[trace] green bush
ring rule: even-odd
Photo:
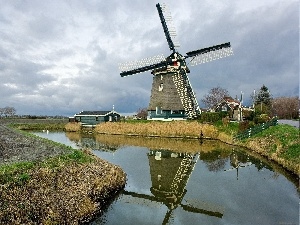
[[[226,112],[205,112],[200,115],[199,122],[207,122],[214,123],[220,120],[222,120],[222,118],[224,118],[229,114]]]
[[[257,124],[265,123],[269,121],[270,119],[270,117],[266,114],[261,114],[257,116],[254,118],[254,123]]]

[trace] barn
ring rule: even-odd
[[[72,122],[79,122],[84,126],[93,126],[103,122],[113,122],[120,121],[120,119],[121,115],[115,111],[113,110],[111,111],[82,111],[74,115],[74,117],[69,117],[69,121]]]

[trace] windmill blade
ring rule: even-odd
[[[168,211],[165,216],[162,224],[164,225],[168,224],[170,219],[172,216],[172,210],[168,210]]]
[[[187,205],[183,205],[182,203],[181,207],[186,211],[196,213],[205,214],[207,215],[216,217],[221,218],[223,217],[223,214],[219,212],[210,211],[205,209],[194,208],[194,207]]]
[[[183,209],[190,212],[205,214],[210,216],[214,216],[220,218],[222,218],[224,213],[224,208],[218,205],[215,205],[215,204],[197,200],[188,199],[184,199],[184,202],[187,204],[180,204]]]
[[[162,6],[158,3],[156,5],[161,22],[169,47],[171,51],[175,52],[175,48],[179,48],[179,44],[177,40],[177,36],[175,28],[173,25],[171,13],[168,10],[166,4],[162,4]],[[165,13],[165,17],[164,15]]]
[[[158,56],[151,57],[137,61],[133,61],[119,64],[119,70],[122,72],[120,73],[121,77],[143,72],[154,69],[163,67],[167,65],[165,59],[166,58],[162,55],[158,55]]]
[[[128,204],[138,205],[145,206],[153,208],[159,208],[164,205],[162,204],[164,203],[160,202],[151,200],[153,199],[145,198],[136,197],[129,195],[124,194],[117,200],[123,203]]]
[[[229,42],[227,43],[226,43],[205,48],[189,52],[187,52],[185,58],[188,58],[193,57],[191,61],[190,60],[190,65],[192,65],[192,66],[208,62],[215,60],[233,55],[233,51],[231,47],[230,42]]]

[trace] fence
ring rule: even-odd
[[[263,131],[271,126],[275,126],[279,123],[278,122],[277,118],[276,118],[264,123],[260,124],[246,130],[238,134],[233,138],[236,140],[240,140],[251,137],[252,136]]]

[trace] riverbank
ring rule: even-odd
[[[6,125],[0,124],[0,189],[0,224],[78,224],[91,220],[95,215],[99,214],[110,198],[114,197],[116,193],[124,187],[126,182],[126,175],[122,169],[106,161],[100,159],[92,154],[88,150],[82,151],[72,149],[64,145],[56,143],[8,128]]]
[[[0,126],[0,137],[0,152],[5,160],[0,165],[0,198],[6,201],[0,202],[0,223],[8,224],[29,223],[53,223],[60,221],[59,223],[72,223],[76,224],[90,219],[97,213],[101,212],[106,200],[113,196],[116,192],[124,187],[126,180],[124,172],[111,164],[96,158],[87,151],[74,151],[56,143],[18,132],[5,126]],[[244,141],[234,141],[233,137],[237,131],[237,124],[220,125],[202,124],[195,121],[176,121],[167,123],[163,122],[135,123],[129,125],[125,123],[106,123],[97,126],[93,131],[98,133],[131,136],[138,136],[195,139],[201,138],[217,139],[227,143],[246,147],[285,167],[289,171],[299,175],[299,130],[292,127],[282,127],[283,125],[272,127],[264,131],[260,134]],[[20,128],[20,122],[16,122],[13,127]],[[29,163],[18,164],[23,161],[29,161]],[[38,125],[27,125],[27,128]],[[7,164],[12,167],[2,166]],[[112,179],[105,180],[108,176]],[[42,125],[47,129],[47,125]]]
[[[245,147],[261,155],[279,164],[289,171],[299,176],[300,151],[299,129],[288,125],[282,124],[268,128],[260,133],[242,141],[234,140],[234,136],[238,133],[238,123],[230,123],[225,125],[221,123],[215,125],[198,123],[197,121],[184,121],[162,122],[151,121],[153,122],[141,123],[128,123],[124,122],[118,123],[104,123],[98,124],[93,131],[100,134],[125,135],[131,136],[135,135],[149,137],[183,138],[203,138],[219,140],[225,143]]]

